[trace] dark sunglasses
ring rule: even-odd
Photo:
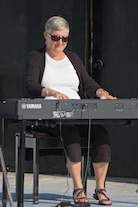
[[[59,41],[61,38],[63,42],[67,42],[69,40],[69,36],[64,36],[62,37],[55,35],[48,34],[51,36],[51,40],[55,41]]]

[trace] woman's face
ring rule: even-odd
[[[68,31],[66,30],[57,30],[53,31],[49,34],[45,32],[44,31],[44,36],[47,42],[47,52],[48,52],[52,53],[51,52],[56,55],[60,54],[62,51],[63,53],[63,51],[67,45],[67,42],[62,41],[62,39],[61,39],[57,41],[55,41],[51,39],[51,35],[54,36],[64,37],[68,37]]]

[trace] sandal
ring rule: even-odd
[[[106,199],[103,199],[99,201],[99,203],[100,205],[111,205],[112,203],[111,204],[104,204],[104,201],[110,201],[110,199],[106,195],[104,192],[106,192],[106,190],[105,189],[100,189],[96,191],[95,189],[95,193],[93,194],[93,197],[94,199],[99,200],[98,193],[104,195],[106,197]],[[103,191],[105,191],[103,192]]]
[[[84,192],[84,190],[80,188],[76,189],[73,191],[73,199],[74,199],[74,202],[75,204],[79,204],[80,207],[81,207],[81,203],[83,206],[88,207],[90,206],[89,202],[81,202],[82,199],[87,199],[86,196],[85,197],[80,197],[79,199],[78,196],[82,194],[82,192]],[[76,195],[76,198],[74,198],[74,194],[77,193]],[[75,201],[78,200],[78,202]],[[78,191],[79,191],[79,192]],[[78,193],[77,192],[78,192]]]

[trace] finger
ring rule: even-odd
[[[62,99],[62,95],[59,95],[58,99]]]

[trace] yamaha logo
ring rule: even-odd
[[[22,109],[42,109],[42,104],[25,104],[24,102],[21,106]]]

